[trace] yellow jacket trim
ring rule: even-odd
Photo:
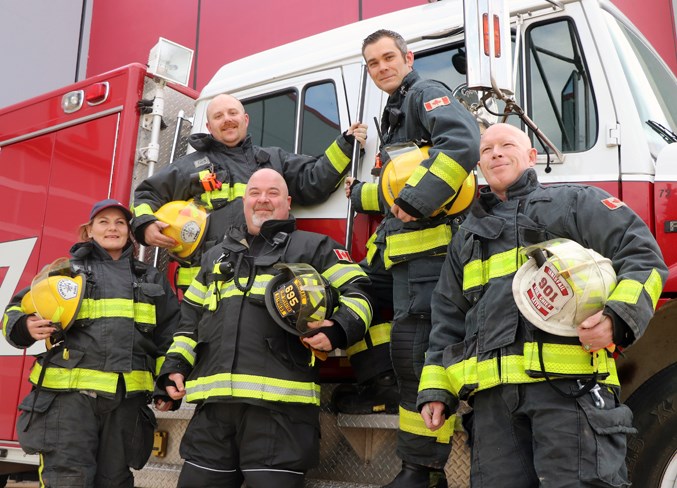
[[[398,234],[394,234],[386,237],[386,250],[384,258],[384,263],[387,270],[391,267],[394,261],[396,261],[395,257],[415,255],[424,252],[429,249],[444,248],[445,250],[451,240],[451,227],[445,224],[441,224],[435,227]]]
[[[476,287],[483,286],[491,279],[504,276],[516,272],[518,268],[523,260],[516,247],[507,251],[493,255],[487,261],[477,260],[473,260],[464,266],[463,277],[463,290],[466,291]]]
[[[656,269],[652,269],[649,277],[643,286],[651,298],[654,310],[655,310],[663,288],[663,284],[660,275]]]
[[[177,272],[176,285],[186,287],[190,285],[198,274],[200,269],[199,265],[194,267],[179,267]]]
[[[343,172],[350,162],[351,158],[345,155],[335,140],[327,149],[325,153],[331,164],[334,168],[339,174],[343,173]]]
[[[47,367],[45,373],[42,386],[46,388],[57,390],[90,390],[112,394],[116,393],[118,380],[120,373],[116,372],[109,372],[80,368],[74,368],[70,369],[57,367]],[[148,371],[134,371],[122,373],[124,379],[127,392],[147,391],[152,392],[154,388],[153,374]],[[30,374],[29,380],[36,385],[43,367],[36,362]]]
[[[338,263],[325,270],[322,274],[331,284],[334,288],[339,288],[349,282],[359,277],[366,277],[366,274],[358,264],[352,263],[347,263]]]
[[[367,250],[366,259],[367,263],[371,265],[372,261],[378,250],[378,248],[375,243],[375,241],[377,236],[376,232],[370,236],[365,246]]]
[[[143,204],[133,207],[133,212],[135,217],[140,217],[146,215],[154,215],[154,213],[151,207],[147,204]]]
[[[414,412],[406,410],[400,406],[399,409],[399,427],[401,431],[420,436],[435,438],[437,443],[445,444],[449,444],[454,432],[455,422],[455,416],[450,416],[441,428],[435,431],[432,431],[426,427],[425,423],[419,412]]]
[[[499,368],[497,357],[478,362],[476,357],[471,358],[450,366],[446,370],[452,393],[458,396],[462,388],[479,391],[503,384],[517,384],[544,381],[538,355],[538,343],[524,343],[524,356],[512,355],[501,357]],[[587,353],[578,345],[543,344],[543,360],[548,375],[552,377],[580,377],[591,376],[597,371],[600,383],[618,386],[619,382],[617,375],[615,362],[604,349],[595,353]]]
[[[152,304],[135,302],[130,299],[102,299],[98,300],[92,299],[83,299],[79,312],[76,319],[98,319],[108,317],[112,317],[133,318],[136,322],[150,324],[156,324],[155,306]]]
[[[432,365],[428,365],[423,368],[419,385],[419,391],[427,389],[439,389],[447,391],[451,391],[451,385],[446,371],[443,366]]]
[[[186,401],[191,402],[202,401],[212,397],[222,397],[227,396],[239,398],[248,398],[287,403],[298,403],[320,406],[320,385],[312,382],[303,382],[270,378],[252,375],[225,373],[218,374],[187,381],[186,386]]]
[[[212,200],[221,200],[232,201],[243,197],[245,193],[246,187],[246,183],[236,183],[232,185],[223,184],[221,188],[222,189],[206,192],[200,195],[200,199],[209,210],[213,209]]]
[[[185,336],[175,336],[173,341],[166,354],[180,354],[190,366],[194,366],[196,359],[195,349],[197,345],[197,342],[190,338]]]
[[[392,325],[390,322],[387,322],[369,326],[366,335],[368,335],[371,341],[373,347],[383,344],[386,344],[390,342],[390,337]],[[348,357],[355,355],[368,349],[367,340],[363,339],[350,346],[346,351]]]
[[[365,183],[361,185],[360,196],[360,201],[363,211],[380,211],[379,200],[378,183]]]
[[[365,333],[372,319],[372,310],[369,303],[366,299],[353,296],[340,296],[339,300],[341,304],[346,306],[351,310],[362,320],[365,325]]]

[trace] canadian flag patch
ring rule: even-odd
[[[427,111],[431,111],[436,108],[442,106],[451,104],[450,103],[450,98],[447,96],[443,96],[445,97],[441,97],[430,100],[426,102],[424,102],[424,106],[426,110]]]
[[[338,249],[334,249],[334,252],[339,260],[342,261],[353,262],[350,253],[346,250]]]
[[[626,205],[624,202],[619,199],[615,197],[610,197],[601,201],[605,206],[611,210],[615,210],[621,207]]]

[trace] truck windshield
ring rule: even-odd
[[[652,155],[656,158],[661,149],[667,145],[672,131],[672,138],[677,130],[677,99],[675,91],[677,80],[664,63],[647,43],[629,27],[610,13],[605,11],[604,15],[617,51],[637,109],[642,120]]]

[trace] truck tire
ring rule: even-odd
[[[653,376],[628,398],[626,403],[634,413],[634,425],[638,430],[637,434],[629,436],[628,443],[627,463],[633,488],[675,488],[677,477],[677,364],[673,364]]]

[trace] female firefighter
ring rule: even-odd
[[[41,486],[133,487],[133,476],[129,468],[141,469],[151,454],[155,417],[148,405],[152,397],[155,372],[159,369],[178,322],[179,308],[177,299],[164,275],[154,268],[134,259],[134,245],[130,237],[131,212],[118,201],[107,199],[94,204],[90,214],[90,221],[80,227],[80,241],[70,249],[70,259],[60,259],[45,268],[28,287],[17,294],[8,305],[3,318],[5,338],[16,348],[26,348],[41,340],[46,340],[47,352],[39,356],[30,374],[33,389],[20,404],[17,431],[21,446],[27,453],[40,455]],[[165,409],[170,405],[157,395],[155,402],[157,408]]]

